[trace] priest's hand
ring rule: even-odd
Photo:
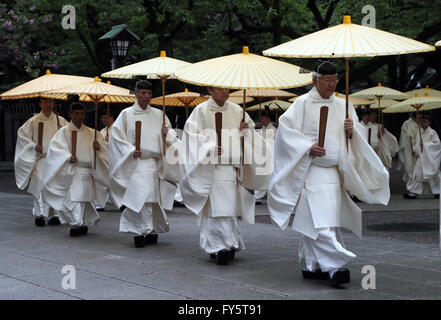
[[[249,127],[248,123],[243,120],[242,119],[240,126],[240,131],[244,130],[249,128]]]
[[[100,150],[100,145],[98,141],[94,141],[93,144],[93,148],[98,151]]]
[[[69,162],[71,163],[75,163],[79,161],[78,160],[77,157],[72,155],[70,158]]]
[[[142,152],[137,150],[135,150],[133,154],[133,155],[135,159],[137,158],[141,158],[142,154]]]
[[[165,137],[166,136],[169,130],[170,129],[166,127],[162,127],[162,133]]]
[[[349,138],[353,137],[352,136],[353,122],[353,120],[349,118],[346,118],[344,122],[344,129],[347,133]]]
[[[43,147],[40,145],[36,145],[35,149],[36,151],[41,153],[43,151]]]
[[[323,148],[315,144],[315,145],[312,146],[309,153],[311,157],[321,157],[326,155],[326,150]]]
[[[62,128],[62,125],[59,124],[57,125],[58,129]]]

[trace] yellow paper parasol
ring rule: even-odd
[[[261,105],[262,98],[269,98],[267,97],[276,98],[289,98],[294,97],[297,95],[295,94],[287,91],[276,89],[249,89],[246,94],[251,97],[255,97],[259,100],[259,105]],[[242,97],[243,95],[243,90],[239,90],[230,94],[230,97]],[[260,113],[261,107],[260,109],[259,107],[259,115]]]
[[[243,97],[237,97],[229,95],[231,96],[227,100],[240,105],[242,102],[243,104]],[[246,96],[246,98],[245,103],[249,103],[255,100],[253,99],[255,98],[249,97],[251,96]]]
[[[379,102],[377,101],[373,102],[370,106],[369,108],[372,109],[378,109],[380,108],[384,110],[385,109],[389,107],[393,106],[399,103],[401,101],[390,99],[382,99],[379,107]]]
[[[351,23],[351,16],[344,16],[343,24],[328,28],[299,38],[269,49],[262,53],[267,56],[274,56],[294,58],[345,58],[346,102],[346,117],[348,117],[349,93],[349,59],[352,57],[368,57],[405,54],[434,51],[435,47],[414,40],[377,29]]]
[[[349,100],[354,107],[362,105],[369,105],[373,103],[374,101],[366,99],[356,98],[358,97],[349,96]],[[344,99],[346,99],[345,95],[337,92],[335,92],[334,95],[339,98]]]
[[[46,74],[42,76],[27,82],[3,93],[0,96],[2,100],[24,99],[29,98],[33,98],[40,97],[42,94],[51,90],[58,89],[82,83],[93,81],[93,78],[77,76],[58,74],[52,74],[50,70],[46,70]]]
[[[385,113],[404,113],[426,111],[441,108],[441,97],[435,97],[425,94],[425,96],[421,97],[417,95],[414,97],[403,101],[393,106],[387,108],[382,111]]]
[[[406,92],[410,97],[414,97],[416,93],[419,96],[424,96],[426,92],[429,95],[427,96],[432,96],[441,97],[441,91],[429,88],[429,87],[427,84],[425,88],[423,88],[417,89]]]
[[[404,100],[411,97],[407,94],[391,88],[385,87],[380,83],[378,83],[378,86],[359,91],[350,96],[367,99],[375,99],[378,103],[378,115],[380,124],[384,123],[381,115],[381,110],[384,109],[381,105],[381,100],[384,99]]]
[[[220,57],[203,61],[180,69],[176,71],[176,77],[181,81],[198,85],[234,89],[244,89],[243,102],[243,111],[242,120],[245,121],[245,111],[246,89],[266,89],[289,88],[303,86],[312,82],[312,77],[311,73],[304,73],[300,67],[273,59],[249,53],[249,49],[245,46],[242,53]],[[244,151],[242,150],[242,161]],[[244,145],[242,140],[242,149]]]
[[[187,88],[182,92],[176,93],[165,96],[165,105],[175,107],[185,107],[186,113],[186,119],[188,119],[188,107],[194,107],[207,100],[208,100],[208,97],[202,96],[198,93],[194,92],[189,92]],[[155,105],[163,105],[163,97],[157,97],[150,100],[150,104]]]
[[[275,111],[286,111],[292,104],[292,103],[285,101],[276,99],[276,100],[267,101],[263,103],[262,103],[264,108],[268,107],[270,110]],[[257,104],[250,107],[246,108],[246,111],[255,111],[260,110],[260,104]]]
[[[128,89],[101,82],[101,80],[96,76],[95,79],[86,83],[82,83],[68,87],[54,90],[48,92],[41,96],[43,96],[48,98],[66,100],[68,94],[78,94],[80,98],[80,101],[89,101],[95,103],[95,140],[96,142],[98,114],[97,116],[99,102],[106,102],[113,103],[120,102],[122,103],[133,102],[134,96],[130,94]],[[96,152],[95,154],[94,166],[96,169]]]
[[[276,126],[278,126],[278,122],[279,112],[283,112],[287,110],[292,104],[292,103],[285,101],[276,99],[274,100],[264,102],[264,109],[268,108],[273,111],[275,111],[276,117]],[[254,111],[258,110],[260,116],[261,107],[261,103],[260,103],[245,109],[248,111]]]
[[[244,103],[243,102],[243,97],[233,97],[230,95],[228,99],[228,101],[241,105],[240,104]],[[245,103],[249,103],[255,100],[253,99],[255,98],[249,97],[251,96],[246,96],[245,101]],[[208,95],[203,96],[209,98],[210,96]]]
[[[161,51],[159,57],[139,62],[104,73],[100,76],[108,78],[115,78],[130,79],[136,76],[145,76],[149,79],[161,79],[163,102],[163,126],[165,126],[165,85],[166,79],[175,79],[175,71],[180,68],[190,65],[190,63],[181,60],[170,58],[166,56],[166,51]],[[163,143],[163,153],[165,156],[165,143]]]

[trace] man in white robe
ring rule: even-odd
[[[105,113],[101,115],[101,120],[104,126],[104,127],[100,132],[101,134],[104,138],[106,143],[108,144],[110,140],[111,132],[114,121],[114,115],[111,110],[109,110]],[[107,204],[113,204],[113,202],[110,197],[110,190],[111,189],[107,190],[108,196],[106,203]],[[104,211],[105,207],[104,207],[97,205],[96,206],[97,211]]]
[[[169,224],[164,209],[172,210],[179,170],[177,155],[175,153],[179,147],[179,142],[175,131],[171,129],[169,120],[165,116],[165,127],[163,127],[163,116],[162,111],[151,107],[149,103],[152,95],[152,87],[149,81],[141,80],[136,83],[136,94],[137,102],[130,107],[123,110],[118,117],[113,125],[110,141],[110,189],[112,198],[117,206],[122,211],[119,232],[134,234],[135,247],[145,247],[146,244],[157,244],[158,233],[164,233],[169,231]],[[136,121],[141,121],[141,128],[140,151],[136,150],[135,146],[136,140]],[[163,135],[166,135],[167,153],[163,156]]]
[[[112,112],[107,113],[107,112],[101,116],[101,120],[104,125],[104,127],[100,132],[103,137],[104,137],[106,142],[108,142],[111,140],[110,139],[112,128],[114,121],[114,116]]]
[[[348,192],[365,202],[387,204],[390,196],[389,183],[389,174],[374,151],[367,143],[353,107],[349,104],[349,118],[345,119],[345,101],[337,98],[333,95],[338,81],[336,67],[330,62],[321,62],[313,74],[314,88],[308,93],[298,98],[279,120],[279,124],[274,146],[274,170],[271,176],[268,192],[268,207],[273,222],[283,230],[288,226],[291,213],[295,213],[292,228],[302,235],[299,251],[299,260],[304,278],[319,279],[328,279],[331,286],[335,287],[350,281],[349,269],[343,268],[357,256],[344,247],[340,231],[341,226],[350,229],[361,238],[362,234],[362,222],[361,211],[349,197]],[[318,139],[320,112],[321,106],[328,106],[329,109],[324,147],[317,146]]]
[[[376,122],[377,114],[374,110],[370,115],[370,121],[367,128],[371,128],[372,135],[371,140],[373,144],[373,147],[386,169],[390,170],[392,166],[392,158],[398,153],[399,149],[398,142],[394,135],[391,134],[384,126],[379,124]]]
[[[267,109],[266,108],[263,112],[262,110],[259,116],[259,119],[262,125],[262,129],[259,132],[272,148],[274,144],[275,135],[276,131],[276,128],[272,122],[273,116],[271,110]],[[267,193],[267,191],[265,190],[255,190],[254,196],[256,200],[256,204],[261,204],[263,200]]]
[[[413,171],[416,163],[416,158],[413,146],[416,140],[416,136],[419,127],[416,113],[410,113],[409,119],[404,122],[401,128],[400,138],[399,143],[399,159],[398,170],[403,169],[403,181],[407,184],[410,180],[413,175]],[[416,194],[411,193],[407,191],[403,193],[403,197],[407,199],[416,199]]]
[[[417,134],[413,147],[416,159],[416,161],[412,177],[406,185],[407,189],[412,193],[418,195],[433,195],[437,198],[440,192],[439,187],[440,183],[438,175],[441,153],[441,145],[437,132],[430,127],[430,119],[427,115],[421,117],[421,135],[418,129]]]
[[[28,187],[27,191],[33,195],[34,201],[33,215],[35,219],[36,226],[44,226],[48,218],[48,224],[56,225],[60,223],[56,213],[47,204],[42,201],[41,192],[44,170],[44,165],[47,153],[49,143],[59,128],[67,124],[67,121],[54,113],[54,109],[55,101],[51,99],[41,98],[40,101],[41,112],[35,116],[26,121],[23,126],[19,128],[17,135],[17,142],[16,146],[14,164],[16,183],[19,189],[23,190]],[[43,123],[43,132],[42,145],[38,145],[38,131],[39,123]]]
[[[94,203],[102,204],[106,198],[105,190],[108,185],[108,149],[103,137],[97,131],[95,140],[95,130],[84,125],[85,111],[84,106],[77,102],[71,105],[71,122],[59,130],[51,141],[48,150],[44,174],[42,195],[44,201],[54,208],[60,211],[60,217],[61,223],[71,225],[70,232],[71,237],[88,234],[88,225],[96,225],[99,221],[99,215],[96,210]],[[72,131],[77,131],[76,153],[73,155],[72,144]],[[96,169],[94,162],[96,152]]]
[[[269,149],[260,135],[254,132],[254,123],[246,113],[244,122],[241,107],[229,101],[229,90],[220,88],[208,88],[210,98],[196,107],[185,124],[181,146],[179,154],[180,160],[180,187],[185,206],[198,216],[198,223],[201,228],[200,239],[200,246],[203,251],[210,254],[210,258],[215,259],[217,264],[224,265],[228,264],[234,257],[235,252],[245,248],[238,222],[240,216],[246,223],[254,223],[254,216],[255,200],[251,190],[265,190],[267,186],[267,175],[272,162],[271,154],[265,154]],[[217,142],[215,113],[221,114],[222,122],[221,147]],[[241,135],[244,135],[244,160],[241,166]],[[257,151],[262,151],[260,161],[255,160]]]

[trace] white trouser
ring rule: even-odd
[[[48,205],[43,201],[41,193],[40,193],[38,197],[39,198],[33,197],[34,208],[33,206],[33,216],[37,218],[39,217],[43,217],[47,219],[53,217],[51,216],[56,216],[58,215],[54,213],[54,210],[51,210],[50,206]]]
[[[339,228],[320,228],[317,239],[315,240],[305,236],[302,237],[299,248],[299,261],[302,267],[307,269],[309,271],[315,271],[320,268],[324,273],[334,269],[338,269],[343,267],[357,256],[344,248],[344,246]]]
[[[224,249],[228,250],[235,249],[236,251],[245,249],[245,247],[240,231],[237,220],[237,218],[231,217],[210,217],[204,212],[200,215],[199,223],[201,228],[200,239],[200,247],[207,253],[212,254]]]
[[[99,220],[99,215],[94,205],[90,202],[80,202],[74,201],[73,205],[71,210],[66,207],[64,211],[60,212],[59,216],[61,224],[69,224],[73,226],[94,225],[98,224]]]
[[[264,198],[266,196],[267,192],[268,191],[263,191],[255,190],[254,197],[256,200],[260,200]]]
[[[169,231],[169,225],[165,214],[160,206],[156,204],[150,203],[145,203],[140,212],[138,213],[126,207],[123,211],[121,215],[120,224],[120,232],[126,233],[130,233],[140,235],[146,235],[152,233],[164,233]]]

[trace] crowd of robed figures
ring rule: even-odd
[[[161,111],[150,106],[151,84],[144,80],[137,82],[135,90],[137,102],[121,112],[114,122],[109,116],[105,116],[106,126],[100,133],[84,125],[85,109],[81,103],[75,102],[70,105],[70,122],[53,113],[53,100],[40,99],[41,113],[31,118],[19,129],[15,158],[16,185],[21,189],[27,188],[34,198],[33,213],[37,227],[47,224],[69,224],[71,237],[87,235],[88,226],[97,224],[100,217],[96,207],[103,207],[111,200],[121,211],[119,231],[133,234],[135,247],[141,247],[158,242],[158,233],[168,232],[170,227],[165,210],[172,210],[177,191],[188,209],[197,215],[200,228],[200,246],[217,264],[224,265],[233,261],[236,251],[246,249],[237,219],[253,224],[255,205],[267,192],[267,205],[273,223],[283,230],[289,225],[290,215],[295,214],[291,228],[302,236],[298,253],[304,279],[327,280],[334,288],[350,281],[350,274],[346,266],[357,256],[345,248],[340,229],[344,227],[362,237],[361,211],[352,199],[387,205],[390,197],[388,170],[393,156],[398,152],[404,169],[409,197],[427,192],[439,193],[440,142],[427,117],[417,119],[412,116],[403,126],[399,146],[395,137],[373,120],[368,122],[369,112],[364,113],[360,123],[352,105],[346,117],[344,100],[334,96],[339,74],[332,62],[322,62],[314,68],[312,89],[295,100],[293,104],[279,119],[277,134],[266,112],[261,117],[263,129],[258,131],[248,114],[243,118],[241,107],[229,101],[229,89],[208,88],[210,98],[196,107],[186,123],[181,137],[177,134]],[[324,141],[319,145],[320,109],[323,105],[329,108]]]

